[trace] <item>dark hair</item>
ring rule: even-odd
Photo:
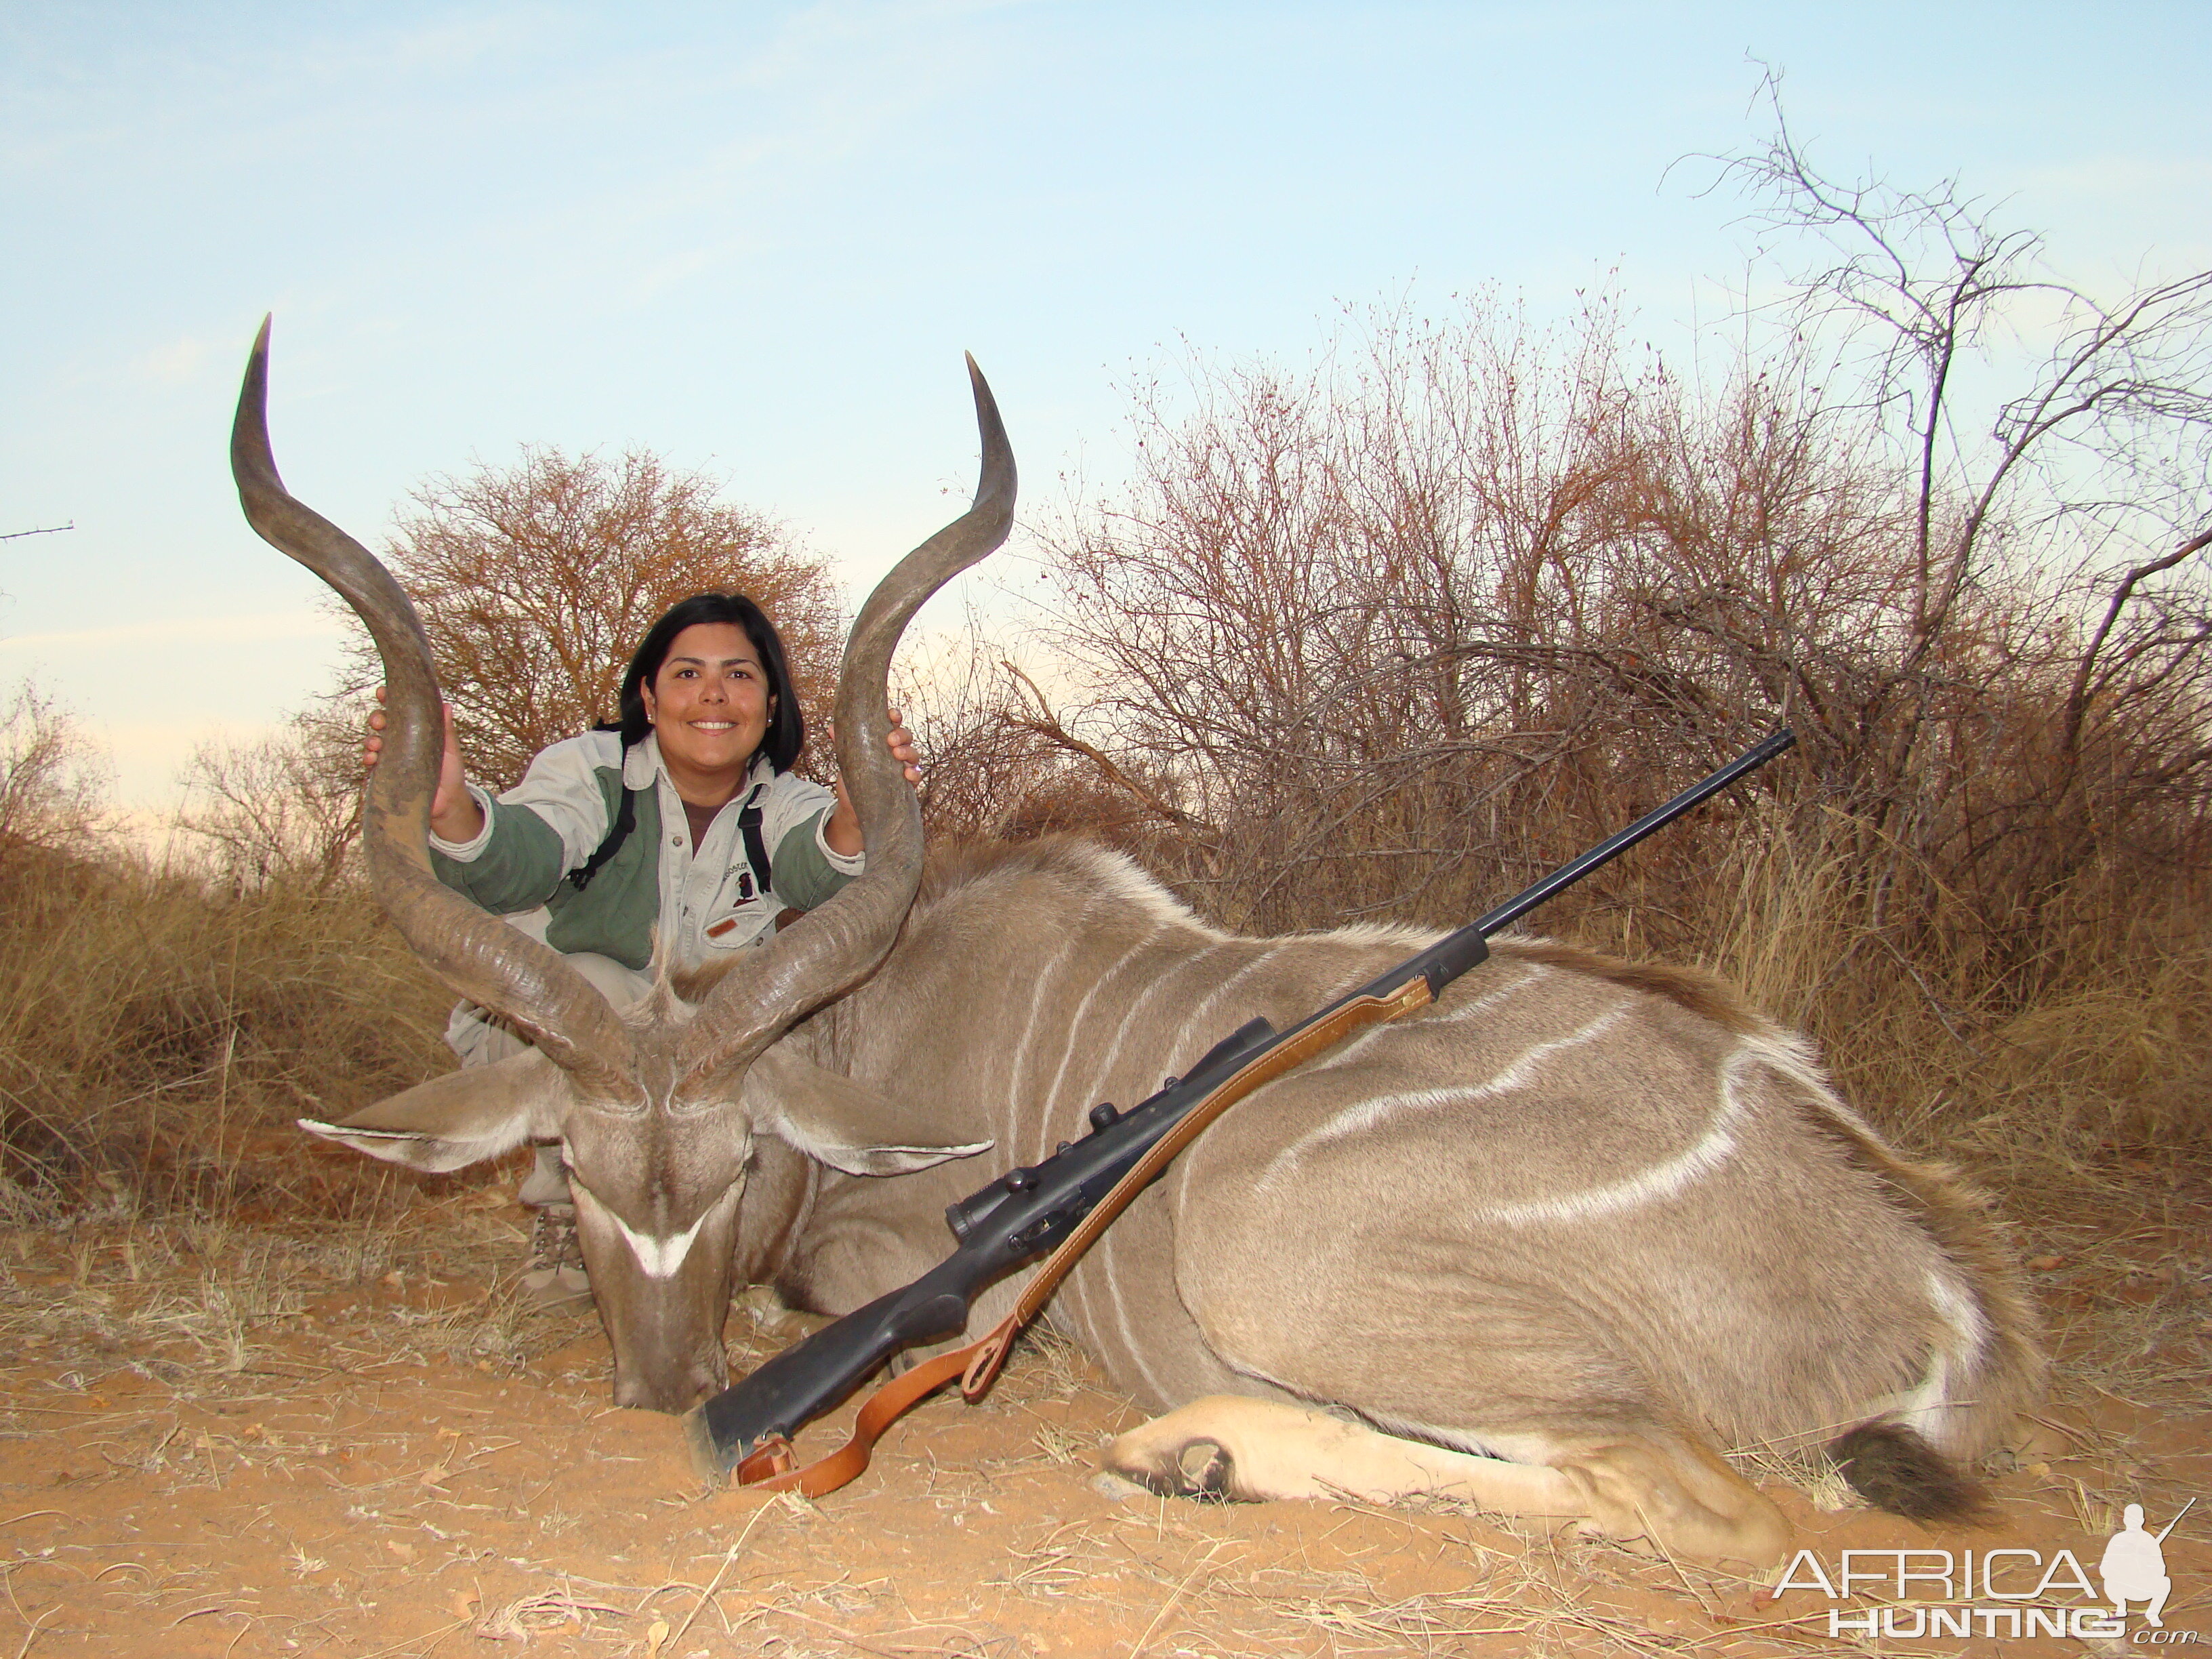
[[[791,769],[805,742],[805,726],[782,642],[769,618],[754,601],[741,594],[704,592],[685,599],[671,608],[650,629],[635,652],[621,684],[619,732],[624,750],[642,741],[651,729],[642,690],[655,679],[676,639],[685,629],[700,624],[732,624],[743,629],[758,654],[766,674],[772,708],[768,730],[757,753],[765,756],[778,774]]]

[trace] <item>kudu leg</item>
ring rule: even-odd
[[[1516,1435],[1516,1449],[1534,1454],[1528,1462],[1479,1455],[1394,1437],[1309,1407],[1263,1400],[1218,1395],[1196,1401],[1119,1437],[1105,1450],[1105,1468],[1160,1494],[1252,1500],[1349,1497],[1373,1503],[1425,1495],[1450,1498],[1502,1515],[1581,1521],[1600,1534],[1624,1540],[1642,1539],[1672,1555],[1765,1567],[1782,1559],[1790,1534],[1779,1510],[1711,1452],[1662,1428],[1595,1437]]]

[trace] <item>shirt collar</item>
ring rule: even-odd
[[[642,741],[624,751],[622,778],[623,787],[640,793],[654,787],[657,781],[668,776],[661,757],[656,733],[649,732]],[[775,775],[772,762],[764,755],[757,757],[748,775],[747,789],[757,789]]]

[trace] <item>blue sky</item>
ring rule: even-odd
[[[74,520],[71,533],[0,542],[0,690],[29,674],[110,745],[125,802],[158,804],[196,740],[252,736],[325,684],[336,649],[313,583],[245,530],[226,476],[224,440],[242,355],[264,311],[277,314],[271,426],[295,491],[374,546],[411,483],[544,441],[577,449],[638,443],[727,476],[729,497],[778,515],[860,583],[956,508],[974,464],[958,354],[972,349],[994,379],[1035,504],[1073,467],[1097,483],[1119,471],[1120,385],[1192,350],[1303,356],[1341,306],[1411,296],[1426,307],[1492,283],[1549,315],[1608,273],[1646,335],[1682,351],[1694,323],[1723,320],[1753,244],[1730,198],[1696,193],[1711,169],[1670,161],[1759,140],[1758,59],[1783,69],[1792,125],[1832,173],[1873,167],[1913,185],[1955,173],[2016,222],[2045,228],[2058,269],[2092,289],[2212,265],[2212,145],[2200,117],[2212,15],[2201,4],[2081,6],[1029,3],[97,5],[8,0],[0,38],[0,532]]]

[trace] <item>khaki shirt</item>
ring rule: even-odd
[[[747,788],[720,810],[695,854],[683,806],[652,735],[624,754],[617,732],[592,732],[552,745],[537,757],[519,785],[497,797],[470,786],[486,817],[483,830],[465,844],[430,837],[433,868],[439,879],[563,953],[590,951],[641,970],[652,961],[656,927],[678,969],[765,941],[782,908],[813,909],[861,871],[865,856],[837,854],[823,836],[836,796],[825,787],[757,762]],[[589,860],[612,827],[624,786],[636,792],[635,829],[619,850],[580,891],[567,878]],[[747,804],[758,804],[772,870],[770,889],[757,892],[738,818]]]

